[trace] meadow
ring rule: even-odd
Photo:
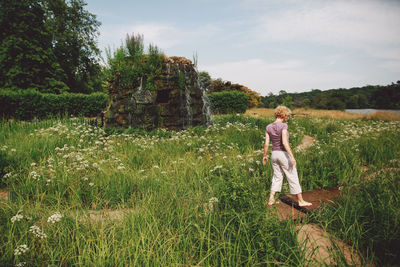
[[[246,115],[213,116],[213,127],[194,127],[180,131],[161,129],[154,130],[98,128],[83,118],[52,119],[34,122],[0,121],[1,190],[9,192],[9,200],[0,200],[0,266],[305,266],[309,264],[296,238],[296,221],[280,221],[275,211],[265,208],[271,182],[272,169],[270,165],[262,166],[263,145],[266,125],[274,120],[271,115],[250,116]],[[314,223],[352,246],[361,253],[363,264],[373,263],[377,266],[390,265],[400,262],[399,250],[400,244],[400,121],[376,118],[332,118],[309,116],[289,119],[290,143],[293,149],[299,145],[304,135],[315,137],[315,144],[306,150],[295,152],[301,185],[304,191],[340,185],[344,193],[339,200],[306,217],[302,223]],[[335,256],[339,266],[347,265],[338,252]],[[282,193],[288,193],[288,186],[285,180]]]

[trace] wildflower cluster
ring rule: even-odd
[[[215,197],[211,197],[208,202],[204,204],[204,211],[205,215],[207,215],[213,212],[215,208],[215,207],[219,201],[218,198]]]
[[[53,224],[60,221],[63,216],[63,215],[58,212],[56,212],[56,213],[52,215],[48,218],[47,222],[53,223]]]
[[[18,248],[14,249],[14,255],[17,256],[24,254],[28,251],[29,251],[29,249],[26,244],[23,244],[18,246],[16,247]]]
[[[33,233],[35,236],[41,239],[47,238],[47,236],[38,226],[34,225],[29,228],[29,232]]]

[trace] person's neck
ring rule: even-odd
[[[283,124],[284,120],[280,118],[276,118],[275,122],[282,122]]]

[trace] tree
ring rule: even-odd
[[[203,90],[206,91],[210,88],[212,80],[211,77],[208,72],[204,71],[202,71],[198,73],[200,85]]]
[[[52,36],[53,51],[57,61],[60,65],[66,75],[64,81],[70,88],[71,92],[89,93],[95,91],[101,90],[101,82],[100,75],[101,69],[98,60],[100,55],[100,51],[97,47],[98,27],[102,24],[96,20],[96,15],[90,13],[83,8],[87,5],[83,0],[43,0],[43,6],[46,13],[46,24]]]
[[[244,92],[247,94],[248,98],[248,106],[249,108],[256,107],[262,103],[261,101],[261,97],[257,92],[253,91],[247,87],[239,84],[233,83],[229,81],[224,82],[222,79],[215,79],[217,80],[212,80],[210,88],[209,87],[208,93],[220,92],[225,91],[235,91]]]
[[[65,74],[55,59],[52,49],[51,36],[45,24],[45,14],[40,2],[32,0],[1,0],[0,5],[0,26],[1,30],[0,39],[0,87],[5,88],[22,89],[35,88],[42,92],[60,93],[69,90],[63,81]]]
[[[354,95],[350,97],[346,103],[346,108],[354,109],[358,109],[359,107],[359,95]]]
[[[286,95],[283,99],[282,104],[283,105],[289,108],[292,108],[293,106],[293,101],[291,96],[290,95]]]

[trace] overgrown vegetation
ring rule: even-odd
[[[262,166],[263,142],[265,127],[273,118],[255,118],[230,115],[214,117],[214,127],[195,127],[178,132],[159,129],[148,132],[133,128],[118,131],[93,127],[82,120],[49,120],[36,123],[2,121],[0,127],[0,143],[1,157],[7,159],[8,165],[1,167],[7,172],[2,179],[10,194],[9,202],[0,201],[0,261],[2,265],[14,265],[25,261],[28,266],[42,264],[96,266],[153,265],[194,265],[217,266],[226,265],[303,266],[306,262],[296,238],[294,222],[280,222],[276,214],[264,206],[271,181],[272,167]],[[295,154],[303,190],[340,185],[351,192],[333,206],[327,206],[309,220],[340,237],[362,253],[363,261],[384,265],[396,262],[398,255],[396,247],[399,236],[398,173],[392,168],[400,168],[399,157],[400,123],[370,120],[347,120],[296,118],[289,121],[290,141],[293,148],[299,144],[304,134],[313,135],[317,140],[312,148]],[[285,182],[282,193],[289,192]]]
[[[143,36],[139,34],[137,35],[127,36],[124,45],[112,52],[110,48],[107,51],[107,61],[108,65],[105,70],[105,74],[108,82],[115,83],[119,90],[133,89],[141,86],[145,89],[153,90],[157,88],[154,83],[154,79],[161,75],[162,67],[164,56],[157,46],[151,45],[150,44],[146,55],[144,48]]]

